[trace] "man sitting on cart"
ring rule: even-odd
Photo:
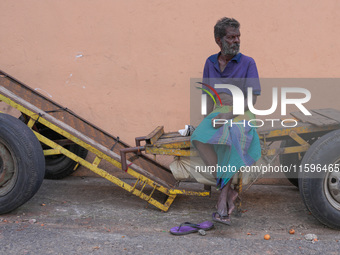
[[[247,125],[248,121],[256,118],[248,109],[247,104],[247,97],[253,96],[253,105],[261,91],[256,64],[252,58],[239,53],[240,43],[240,25],[238,21],[232,18],[228,18],[224,17],[217,22],[214,28],[215,41],[220,48],[220,52],[209,57],[206,61],[203,74],[203,84],[208,93],[213,95],[213,91],[217,92],[223,105],[208,108],[208,114],[196,129],[191,138],[193,144],[199,152],[202,159],[206,165],[216,167],[217,171],[214,174],[217,180],[217,188],[221,190],[217,204],[217,211],[213,215],[213,220],[225,224],[230,224],[230,216],[235,207],[234,203],[239,193],[232,188],[231,184],[233,175],[243,166],[251,165],[259,159],[261,155],[261,151],[259,138],[253,125]],[[244,95],[245,101],[245,111],[244,115],[240,116],[233,115],[232,109],[233,99],[230,90],[222,89],[210,90],[209,87],[214,87],[216,84],[231,84],[241,89]],[[218,125],[214,122],[218,119],[229,120],[227,124]],[[248,86],[252,88],[253,94],[247,95]],[[229,169],[227,172],[223,169]]]

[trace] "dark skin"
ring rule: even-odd
[[[218,60],[221,72],[225,69],[228,63],[235,55],[225,55],[222,50],[222,41],[223,41],[228,44],[231,48],[236,49],[236,45],[234,44],[240,44],[240,38],[241,34],[240,33],[239,28],[231,27],[227,27],[226,30],[226,34],[224,37],[220,38],[216,38],[216,42],[220,48],[221,49],[221,53],[219,56]],[[238,116],[231,114],[233,113],[221,113],[214,118],[215,119],[232,119]],[[227,94],[225,96],[225,102],[222,103],[225,105],[232,105],[233,101],[232,96]],[[253,97],[253,104],[255,105],[257,99],[257,95],[252,95]],[[246,112],[248,109],[247,99],[246,98],[244,103]],[[215,128],[218,128],[222,126],[222,124],[218,125],[215,125]]]
[[[231,180],[222,188],[217,204],[217,211],[218,213],[215,217],[220,220],[228,222],[230,221],[230,217],[229,217],[235,208],[234,203],[238,195],[237,191],[231,188]],[[228,63],[236,54],[224,54],[223,49],[223,44],[227,43],[230,48],[237,50],[238,48],[236,44],[240,44],[240,32],[238,28],[232,27],[227,27],[225,36],[221,38],[216,38],[216,42],[221,49],[221,53],[218,59],[219,65],[221,72],[225,69]],[[202,159],[207,166],[217,166],[217,156],[215,151],[212,145],[194,141],[196,147],[199,152]],[[229,113],[221,113],[217,115],[214,119],[226,119],[226,120],[238,117],[231,112]],[[225,93],[221,96],[223,105],[232,105],[233,101],[231,95]],[[253,97],[253,104],[255,105],[257,97],[256,95],[252,95]],[[248,111],[247,99],[245,99],[245,111]],[[215,125],[214,129],[215,128],[220,128],[223,124]],[[216,173],[214,173],[216,179]],[[212,124],[213,126],[213,119]]]
[[[220,38],[216,38],[216,42],[220,48],[221,49],[221,53],[218,59],[220,67],[221,73],[224,70],[228,63],[235,55],[225,55],[222,50],[222,41],[226,42],[231,48],[236,49],[237,49],[236,45],[234,44],[240,44],[240,33],[239,28],[231,27],[227,27],[226,30],[226,34],[224,37]]]

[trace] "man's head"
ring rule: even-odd
[[[220,48],[223,55],[229,55],[233,56],[237,54],[239,52],[240,44],[240,33],[239,29],[240,27],[240,23],[236,20],[232,18],[227,18],[225,17],[219,20],[218,20],[214,28],[214,34],[216,43],[218,44]]]

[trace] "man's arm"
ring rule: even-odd
[[[214,127],[214,120],[219,119],[227,120],[232,119],[238,116],[239,115],[235,115],[231,112],[227,113],[219,113],[216,117],[212,119],[212,124],[214,128],[219,128],[224,124],[216,124]],[[247,97],[244,101],[244,106],[245,106],[244,110],[245,112],[249,110],[248,106]],[[253,100],[253,105],[255,105],[257,100],[257,95],[252,94]]]

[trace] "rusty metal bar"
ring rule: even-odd
[[[140,152],[145,150],[145,148],[144,146],[141,146],[137,147],[125,148],[120,150],[121,160],[121,167],[123,171],[127,171],[128,167],[127,163],[126,154],[131,152],[135,152],[140,153]]]
[[[290,137],[298,143],[303,146],[309,147],[310,146],[307,141],[306,141],[294,131],[291,131],[289,134]]]
[[[160,137],[164,134],[164,128],[163,126],[159,126],[147,136],[146,135],[145,139],[148,144],[154,144],[159,138]]]
[[[136,147],[140,147],[141,145],[141,141],[145,141],[146,137],[147,136],[144,136],[140,137],[136,137],[135,139]],[[141,153],[139,152],[137,152],[137,155],[141,155]]]

